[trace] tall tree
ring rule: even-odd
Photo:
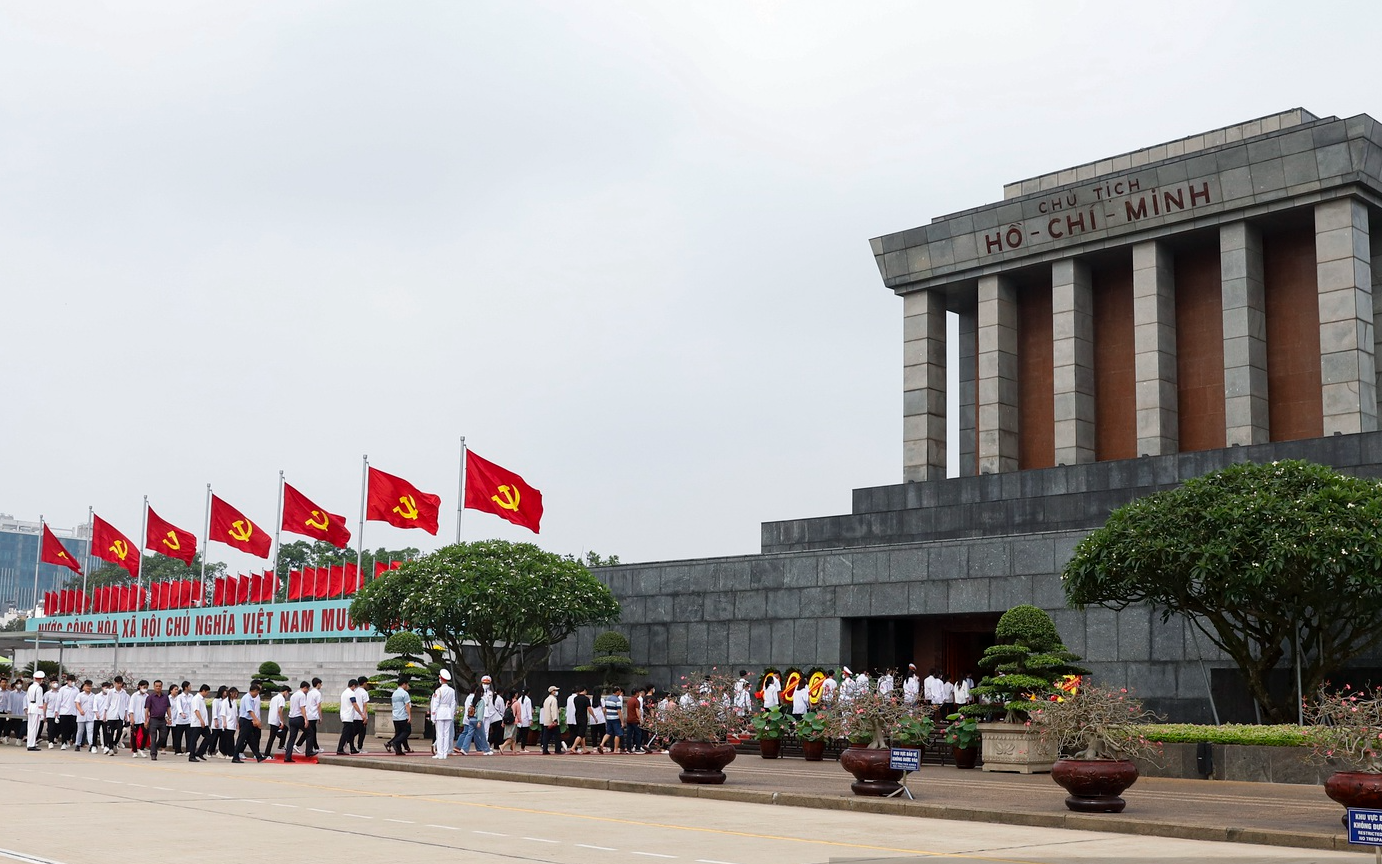
[[[610,624],[619,618],[619,605],[608,589],[578,560],[549,553],[532,544],[496,540],[450,545],[367,582],[350,605],[350,615],[357,624],[369,623],[385,636],[406,629],[446,646],[455,675],[462,686],[472,686],[482,674],[490,674],[499,688],[520,680],[550,656],[553,645],[583,626]],[[472,668],[462,649],[470,644],[479,656],[479,669]]]
[[[1268,680],[1271,670],[1300,656],[1304,694],[1315,693],[1326,677],[1382,640],[1382,482],[1337,473],[1329,468],[1300,461],[1284,461],[1267,464],[1238,464],[1187,482],[1180,487],[1141,498],[1113,512],[1105,525],[1090,534],[1078,546],[1062,577],[1068,602],[1079,609],[1090,605],[1119,609],[1144,602],[1160,613],[1163,623],[1176,615],[1184,616],[1237,664],[1251,694],[1271,721],[1286,722],[1295,719],[1295,701],[1270,692]]]

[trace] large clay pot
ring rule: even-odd
[[[1087,813],[1121,813],[1127,803],[1119,796],[1137,780],[1138,772],[1134,762],[1122,760],[1087,760],[1059,759],[1053,766],[1050,773],[1053,779],[1070,793],[1065,800],[1069,810]]]
[[[889,768],[891,752],[889,749],[869,748],[865,745],[852,745],[840,755],[840,764],[855,777],[855,782],[851,784],[852,791],[858,796],[885,797],[900,791],[903,772]]]
[[[979,752],[979,747],[970,747],[964,748],[952,745],[952,755],[957,769],[975,769]]]
[[[801,743],[805,761],[819,762],[823,760],[823,755],[827,742],[823,739],[817,740],[803,740]]]
[[[540,744],[540,730],[530,728],[526,730],[526,745],[533,746]]]
[[[763,738],[758,740],[761,757],[765,759],[775,759],[779,758],[781,749],[781,738]]]
[[[682,783],[713,784],[724,784],[726,776],[722,769],[736,758],[734,745],[726,743],[716,743],[693,741],[680,741],[671,745],[667,751],[672,760],[682,768],[679,777]]]
[[[1382,808],[1382,774],[1365,772],[1339,772],[1332,775],[1326,780],[1324,786],[1327,796],[1347,808],[1362,808],[1369,809]],[[1347,812],[1340,820],[1347,826]]]

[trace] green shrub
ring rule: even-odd
[[[1068,675],[1083,675],[1088,671],[1073,664],[1081,658],[1066,649],[1051,618],[1043,609],[1030,605],[1019,605],[1008,610],[1000,619],[995,630],[996,644],[986,649],[978,664],[991,672],[970,692],[977,697],[989,697],[990,702],[976,702],[963,706],[959,712],[967,716],[993,720],[1005,719],[1011,722],[1024,722],[1028,713],[1038,707],[1040,701],[1057,692],[1055,683]]]
[[[262,691],[270,693],[276,693],[281,685],[288,682],[288,678],[281,673],[281,667],[273,661],[266,661],[260,664],[255,679],[261,682]]]
[[[602,677],[601,686],[606,689],[626,684],[636,675],[646,674],[647,670],[636,666],[630,656],[631,644],[627,637],[615,631],[605,631],[595,637],[593,645],[593,656],[590,662],[576,667],[576,671],[600,673]]]
[[[384,648],[386,654],[399,655],[385,658],[377,666],[377,670],[387,674],[378,676],[370,683],[369,693],[372,700],[386,700],[390,698],[399,678],[406,673],[410,680],[410,695],[413,701],[425,704],[433,691],[442,665],[428,650],[426,644],[416,632],[400,631],[387,637]]]
[[[1165,743],[1194,743],[1205,742],[1221,744],[1304,747],[1308,745],[1304,727],[1293,725],[1273,725],[1227,724],[1219,726],[1208,726],[1192,724],[1149,724],[1139,729],[1149,740]]]

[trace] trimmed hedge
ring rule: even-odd
[[[1220,726],[1212,726],[1189,724],[1151,724],[1143,728],[1143,734],[1150,740],[1165,743],[1193,743],[1206,742],[1220,744],[1303,747],[1308,746],[1303,727],[1294,725],[1273,725],[1227,724]]]

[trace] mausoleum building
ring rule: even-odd
[[[855,490],[851,514],[764,524],[760,555],[622,566],[600,572],[621,602],[635,657],[661,683],[707,666],[936,666],[954,675],[972,669],[1000,613],[1021,602],[1049,609],[1066,641],[1108,685],[1133,686],[1157,709],[1185,720],[1207,719],[1211,686],[1224,713],[1251,716],[1232,665],[1181,619],[1164,623],[1148,608],[1078,611],[1066,609],[1058,575],[1079,540],[1124,502],[1236,461],[1306,458],[1365,476],[1382,476],[1382,434],[1378,434],[1378,348],[1382,238],[1372,242],[1372,225],[1382,225],[1382,126],[1365,114],[1341,120],[1297,109],[1009,184],[997,201],[870,241],[884,284],[903,299],[903,467],[901,485]],[[558,646],[553,665],[567,669],[588,659],[593,633],[584,632]],[[946,440],[953,416],[959,440]]]

